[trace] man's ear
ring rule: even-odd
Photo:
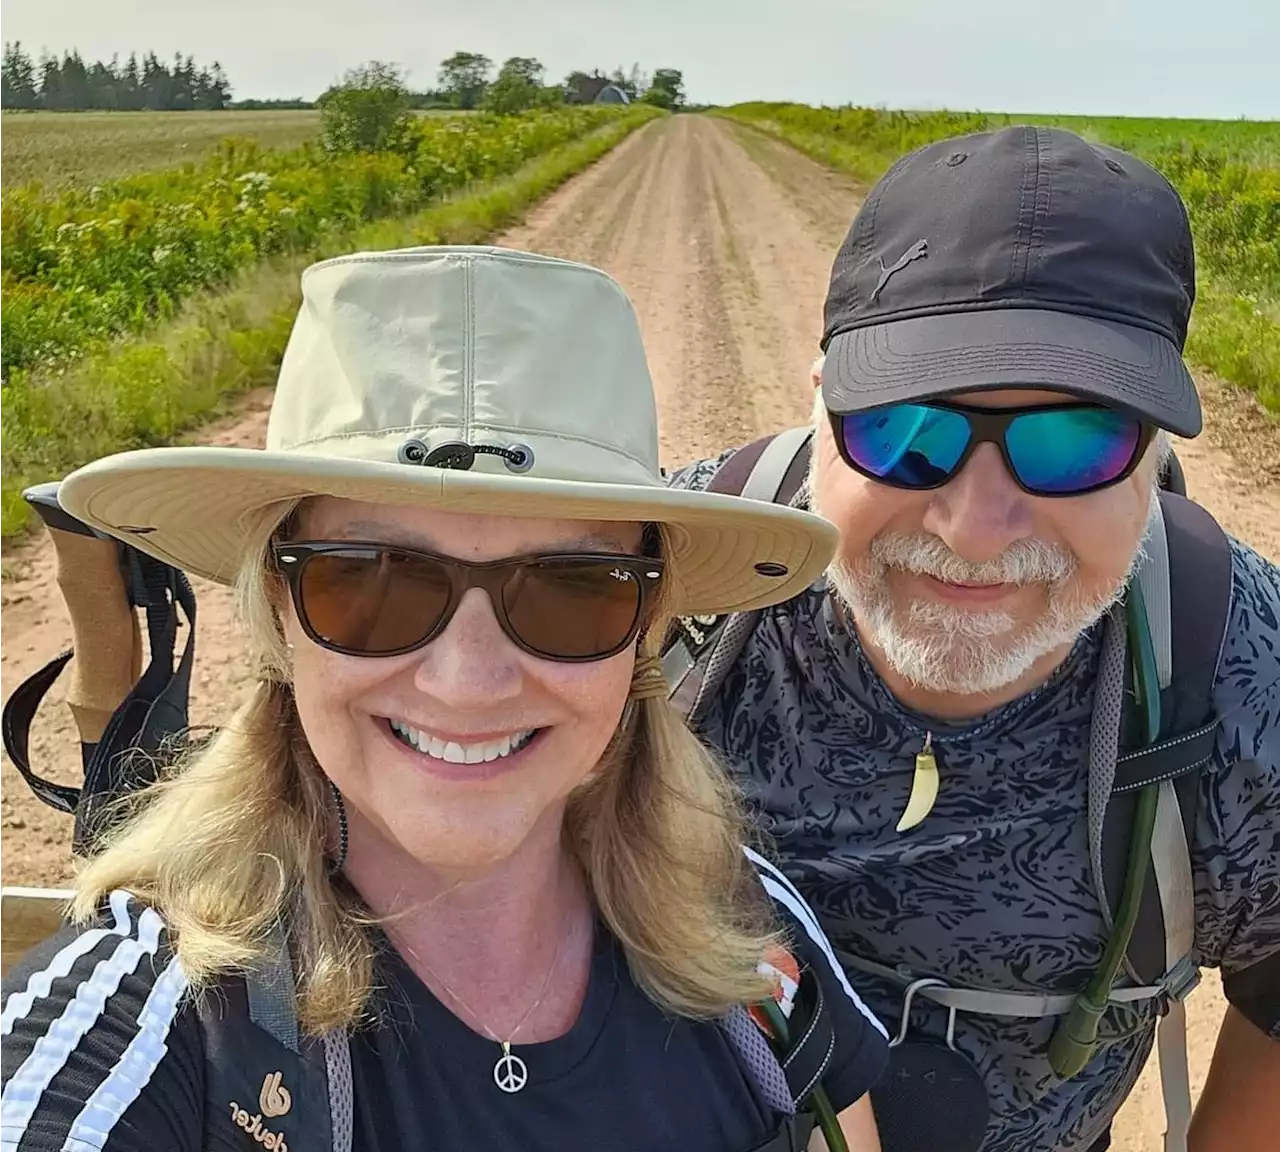
[[[812,362],[810,373],[811,383],[815,390],[821,387],[822,377],[822,372],[825,359],[825,355],[821,355]]]

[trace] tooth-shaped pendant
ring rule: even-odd
[[[906,831],[920,823],[928,815],[935,803],[939,788],[939,774],[936,760],[932,747],[932,734],[927,732],[923,747],[917,755],[911,791],[906,808],[896,827],[897,832]]]

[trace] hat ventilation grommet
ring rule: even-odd
[[[410,439],[400,446],[397,455],[398,461],[403,464],[420,465],[425,461],[428,451],[426,444],[422,441],[417,439]]]
[[[526,473],[532,468],[534,461],[534,454],[532,448],[522,443],[508,444],[507,453],[503,458],[508,471],[515,473]]]

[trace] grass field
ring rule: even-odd
[[[372,153],[323,164],[311,149],[258,152],[229,172],[215,155],[203,186],[201,165],[104,184],[99,192],[72,189],[50,201],[21,190],[5,193],[4,296],[5,356],[29,356],[4,382],[3,535],[19,532],[30,523],[20,490],[27,484],[53,478],[108,452],[166,442],[214,409],[227,395],[269,382],[283,350],[298,302],[298,274],[310,261],[348,251],[446,243],[478,243],[660,112],[647,105],[625,109],[581,108],[500,118],[474,116],[451,125],[435,118],[416,125],[407,154]],[[111,341],[111,332],[135,333]]]
[[[5,114],[0,121],[3,188],[39,182],[49,190],[68,183],[86,185],[202,160],[217,150],[224,137],[233,136],[248,138],[267,148],[292,147],[311,139],[318,131],[320,120],[318,111],[292,111],[83,113],[43,112]]]
[[[1187,203],[1196,242],[1198,297],[1186,354],[1193,360],[1231,382],[1254,392],[1268,408],[1280,414],[1280,123],[1266,122],[1028,116],[972,113],[913,113],[853,108],[817,108],[793,104],[750,103],[719,110],[721,114],[782,139],[821,162],[872,183],[903,153],[935,140],[1026,122],[1065,127],[1087,138],[1133,152],[1164,173]]]

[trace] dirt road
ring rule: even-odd
[[[663,459],[672,464],[807,419],[812,398],[806,375],[820,334],[822,300],[833,254],[856,208],[861,190],[781,145],[705,117],[681,116],[648,127],[561,190],[498,242],[598,264],[618,278],[638,308],[659,397]],[[1207,380],[1205,392],[1212,433],[1181,451],[1193,492],[1234,532],[1273,558],[1280,558],[1280,462],[1269,475],[1237,460],[1280,461],[1276,434],[1253,409]],[[19,681],[68,645],[70,633],[53,583],[51,551],[39,542],[6,555],[10,576],[3,585],[3,690],[6,697]],[[4,882],[57,883],[67,878],[70,822],[36,803],[6,760],[0,802]],[[199,654],[193,694],[193,723],[226,717],[244,682],[226,593],[208,585],[200,586]],[[75,739],[56,687],[33,736],[33,759],[57,778],[74,782],[79,767]],[[1156,1152],[1163,1123],[1150,1072],[1120,1120],[1115,1147],[1120,1152]],[[235,418],[201,433],[202,442],[259,447],[263,443],[269,394],[249,396]],[[1215,989],[1193,1000],[1193,1079],[1201,1084],[1222,1003]],[[1211,441],[1231,441],[1237,457]]]

